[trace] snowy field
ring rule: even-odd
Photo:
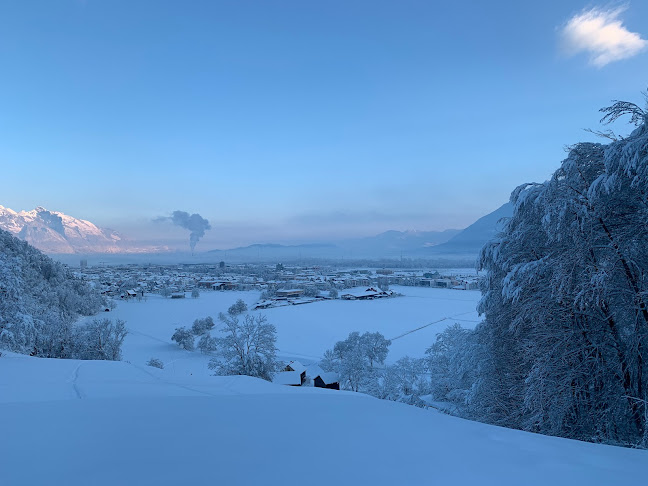
[[[378,331],[393,340],[387,362],[392,362],[404,356],[422,357],[426,349],[434,342],[436,335],[449,325],[458,322],[465,327],[474,327],[479,320],[475,307],[480,297],[480,292],[410,287],[391,287],[397,292],[403,293],[405,297],[399,297],[366,301],[351,301],[339,300],[273,308],[253,312],[264,314],[277,329],[277,343],[280,358],[287,360],[297,358],[306,363],[319,361],[325,350],[332,348],[336,341],[345,339],[351,331]],[[224,312],[238,299],[244,300],[250,307],[259,300],[259,292],[224,292],[204,291],[198,299],[166,299],[153,294],[144,302],[121,302],[117,308],[105,317],[125,319],[129,333],[123,346],[123,359],[142,366],[152,357],[160,359],[176,373],[210,375],[207,365],[209,358],[198,351],[188,352],[181,349],[170,339],[176,327],[183,326],[190,327],[195,319],[210,315],[216,320],[218,312]],[[218,335],[218,325],[211,335]]]
[[[40,359],[6,353],[0,360],[0,484],[4,486],[147,486],[215,484],[230,485],[390,485],[499,485],[551,486],[645,484],[648,452],[584,443],[489,426],[359,394],[311,388],[286,387],[247,377],[179,376],[169,369],[160,370],[131,363]]]

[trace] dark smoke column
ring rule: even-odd
[[[179,210],[172,213],[171,221],[176,225],[180,226],[190,231],[190,244],[192,255],[193,255],[196,245],[201,237],[205,236],[205,231],[211,229],[211,227],[208,220],[203,218],[198,213],[190,214],[184,211],[179,211]]]

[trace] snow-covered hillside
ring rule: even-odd
[[[247,377],[177,376],[169,366],[164,370],[121,362],[54,360],[7,354],[0,358],[0,484],[11,486],[34,485],[183,485],[202,484],[255,485],[411,485],[434,484],[471,485],[603,485],[644,483],[648,452],[592,444],[488,426],[397,403],[348,392],[282,386]]]
[[[16,212],[11,209],[0,206],[0,228],[29,243],[43,252],[52,254],[93,253],[136,253],[162,250],[157,248],[140,247],[124,239],[122,235],[112,230],[100,228],[88,221],[75,218],[60,212],[48,210],[42,207],[38,207],[33,210]]]

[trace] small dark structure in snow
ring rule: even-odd
[[[171,298],[174,299],[178,299],[185,298],[186,296],[184,292],[174,292],[176,293],[172,293]]]
[[[340,389],[339,380],[335,373],[321,373],[314,378],[313,383],[315,387],[325,388],[338,390]]]
[[[253,310],[264,309],[268,309],[266,308],[272,307],[274,302],[271,300],[264,300],[259,302],[254,306]]]
[[[229,282],[225,281],[227,282],[218,282],[214,284],[213,284],[212,288],[215,290],[221,290],[219,291],[228,290],[235,290],[238,286],[239,285],[233,282]]]
[[[277,299],[288,298],[294,298],[299,297],[304,293],[304,289],[284,289],[280,290],[276,290],[276,297]]]
[[[341,295],[341,299],[346,300],[371,300],[379,298],[389,297],[393,295],[393,292],[389,290],[383,291],[374,287],[370,287],[363,291],[350,291]]]

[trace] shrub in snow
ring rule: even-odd
[[[218,375],[246,375],[265,379],[270,381],[278,366],[276,358],[276,329],[273,325],[268,323],[266,317],[262,315],[253,316],[248,314],[241,320],[240,316],[232,316],[221,313],[218,318],[223,324],[221,329],[222,337],[215,338],[215,347],[219,357],[211,360],[208,368],[215,370]]]
[[[217,342],[216,338],[210,337],[212,336],[208,333],[202,336],[199,341],[197,346],[199,350],[203,353],[207,354],[212,352],[217,349]]]
[[[212,330],[215,325],[212,317],[208,315],[208,317],[200,319],[196,319],[193,324],[191,330],[194,335],[200,336]]]
[[[156,358],[152,358],[146,363],[148,366],[155,367],[161,369],[165,368],[164,367],[164,365],[162,361]]]
[[[242,299],[238,299],[233,305],[229,307],[228,311],[227,311],[230,316],[236,316],[243,313],[247,312],[248,308],[244,301]]]
[[[189,330],[184,327],[179,327],[181,328],[176,328],[174,333],[171,338],[173,342],[174,341],[183,349],[190,351],[194,350],[194,335],[191,330]]]
[[[95,319],[84,325],[73,328],[66,341],[69,347],[66,357],[77,359],[92,359],[116,361],[121,360],[121,348],[128,333],[125,321],[119,320],[114,322],[110,319]]]
[[[309,297],[315,297],[319,296],[319,289],[314,286],[310,286],[305,288],[303,295]]]
[[[197,298],[200,297],[200,293],[198,289],[196,288],[194,288],[191,293],[191,297],[193,298]]]
[[[329,291],[329,295],[328,293],[329,298],[333,299],[337,299],[338,297],[338,293],[337,289],[333,288],[332,287]]]

